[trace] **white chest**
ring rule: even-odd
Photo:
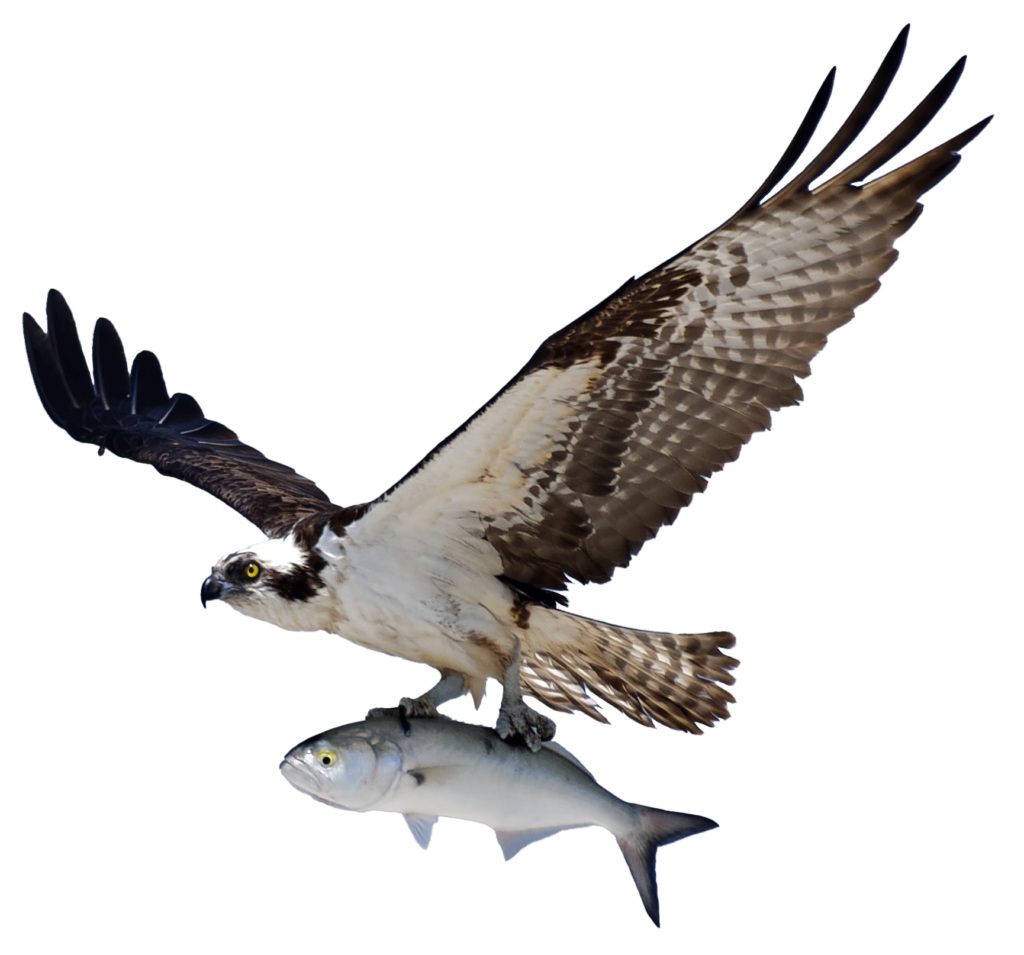
[[[417,534],[411,527],[397,533],[376,523],[358,521],[342,539],[326,532],[318,545],[330,563],[324,574],[331,600],[339,609],[337,625],[327,628],[367,648],[479,677],[500,677],[503,667],[494,650],[509,651],[513,644],[511,605],[508,589],[495,578],[501,567],[488,543],[468,536],[456,542],[431,533],[430,527]]]

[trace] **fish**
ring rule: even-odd
[[[491,728],[438,717],[414,718],[383,716],[341,726],[313,736],[289,750],[279,768],[291,786],[332,807],[360,812],[381,811],[401,813],[417,843],[427,849],[435,822],[442,816],[480,823],[494,830],[506,862],[528,844],[567,829],[599,825],[616,838],[648,915],[660,927],[660,911],[654,860],[659,847],[717,827],[718,823],[700,815],[662,810],[624,801],[599,785],[578,759],[557,743],[546,741],[536,753],[518,741],[505,741]]]

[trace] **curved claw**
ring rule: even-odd
[[[538,713],[526,705],[522,698],[517,702],[503,702],[496,725],[496,731],[502,739],[519,738],[534,752],[539,752],[543,743],[554,737],[556,727],[552,720]]]
[[[555,722],[528,707],[523,699],[520,676],[521,660],[521,641],[516,637],[511,658],[503,676],[503,695],[495,730],[502,739],[519,738],[534,752],[539,752],[543,742],[552,739],[555,733]]]
[[[405,699],[396,707],[379,707],[371,708],[367,713],[365,719],[369,720],[389,718],[398,718],[403,734],[407,737],[411,735],[411,726],[409,722],[409,712],[405,704],[407,701]]]

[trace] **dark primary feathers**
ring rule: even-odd
[[[503,576],[525,593],[564,589],[569,577],[584,582],[605,582],[705,487],[709,476],[736,458],[753,433],[770,427],[770,412],[802,399],[799,384],[831,331],[848,322],[898,256],[892,243],[914,224],[922,208],[917,199],[955,168],[959,150],[982,130],[986,119],[893,172],[859,185],[924,129],[951,92],[964,67],[962,58],[905,121],[861,158],[815,189],[809,188],[855,139],[880,103],[896,72],[907,40],[904,28],[854,111],[824,149],[788,184],[764,202],[797,160],[825,110],[835,70],[829,74],[784,156],[749,201],[722,226],[639,279],[632,279],[599,305],[546,340],[525,367],[490,401],[375,503],[345,513],[353,519],[389,511],[429,516],[442,541],[468,532],[459,515],[469,513],[500,558]],[[116,331],[104,318],[96,324],[93,384],[66,303],[55,291],[48,300],[48,336],[25,315],[26,342],[37,389],[50,417],[77,440],[94,443],[210,491],[274,537],[302,518],[340,512],[312,482],[242,443],[230,429],[207,419],[189,395],[167,396],[158,362],[149,351],[138,354],[130,376]]]
[[[118,455],[152,465],[162,474],[178,478],[206,490],[242,514],[271,537],[285,534],[300,518],[338,510],[313,482],[240,441],[234,432],[220,423],[205,418],[198,403],[190,395],[178,393],[169,398],[157,357],[147,350],[137,354],[129,376],[124,350],[112,323],[102,318],[96,322],[93,345],[94,382],[90,375],[71,313],[61,293],[51,289],[47,302],[47,333],[43,332],[31,316],[24,314],[24,332],[30,365],[39,396],[51,419],[76,440],[95,444]]]
[[[913,225],[922,209],[917,199],[949,173],[960,159],[956,152],[983,130],[987,119],[896,170],[863,185],[857,184],[894,156],[926,126],[950,94],[964,68],[962,58],[905,121],[864,156],[820,186],[809,188],[853,141],[880,103],[901,61],[908,31],[904,28],[850,117],[816,158],[776,195],[762,202],[800,156],[825,109],[835,70],[828,76],[782,160],[750,200],[721,227],[639,279],[630,280],[605,301],[546,340],[520,372],[484,407],[375,504],[399,497],[406,508],[505,467],[496,450],[511,448],[515,475],[497,478],[485,514],[486,538],[500,554],[505,576],[535,587],[563,590],[569,577],[584,582],[605,582],[705,487],[709,476],[736,458],[753,433],[770,427],[770,412],[801,400],[797,379],[810,374],[809,361],[824,347],[828,333],[852,319],[854,309],[879,289],[879,278],[898,257],[892,243]],[[544,420],[546,435],[530,429],[527,410],[535,394],[565,410]],[[483,435],[500,427],[491,459],[465,436],[475,425]],[[517,400],[523,402],[523,413],[508,426]]]
[[[569,580],[605,582],[705,487],[709,476],[736,458],[753,433],[769,428],[772,412],[802,399],[799,383],[831,331],[849,321],[897,257],[893,242],[917,221],[920,197],[955,167],[959,150],[980,132],[986,120],[874,181],[864,181],[922,131],[951,93],[964,67],[961,59],[897,128],[859,159],[815,188],[873,115],[895,75],[907,38],[903,30],[852,114],[816,158],[770,198],[808,143],[825,109],[835,72],[830,73],[783,157],[747,202],[723,225],[549,337],[511,382],[390,490],[369,505],[338,509],[312,482],[239,441],[234,432],[207,418],[187,394],[168,397],[158,362],[148,351],[138,354],[130,375],[114,326],[102,318],[96,326],[91,377],[67,305],[56,291],[48,298],[48,335],[26,314],[25,335],[33,375],[46,411],[76,440],[94,443],[210,491],[276,538],[296,529],[298,545],[310,549],[326,522],[339,535],[346,524],[351,542],[322,607],[302,598],[276,602],[263,618],[297,630],[330,629],[389,653],[398,652],[381,634],[388,626],[412,636],[402,655],[448,669],[449,653],[466,662],[470,690],[478,700],[487,678],[514,671],[504,654],[513,640],[521,649],[520,686],[556,709],[578,709],[601,719],[593,700],[603,699],[634,719],[694,731],[728,715],[732,636],[726,633],[669,634],[627,629],[552,609]],[[486,602],[496,576],[516,594],[504,616]],[[364,629],[339,626],[330,601],[348,601]],[[422,582],[429,597],[405,599]]]

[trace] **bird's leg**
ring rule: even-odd
[[[525,704],[522,693],[520,675],[521,654],[519,638],[516,638],[512,659],[505,671],[503,678],[503,695],[496,727],[497,734],[503,739],[516,736],[520,737],[533,752],[539,752],[543,741],[552,739],[555,733],[555,725],[552,720],[536,712]]]
[[[397,717],[401,721],[403,730],[407,736],[411,731],[406,720],[410,718],[448,718],[436,711],[438,706],[462,695],[465,691],[466,684],[464,675],[454,670],[441,670],[441,678],[437,684],[428,691],[415,699],[403,698],[398,707],[388,708],[373,708],[367,714],[367,719],[386,717]]]
[[[442,715],[437,712],[438,706],[460,696],[465,692],[466,684],[465,678],[462,673],[450,670],[441,670],[441,679],[428,691],[415,699],[403,698],[400,705],[404,708],[407,717],[438,717]]]

